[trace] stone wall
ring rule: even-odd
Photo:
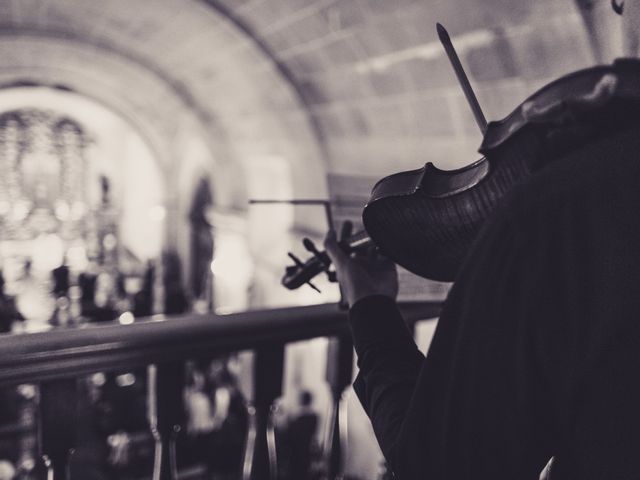
[[[480,134],[437,38],[435,24],[438,20],[448,29],[488,119],[501,119],[540,86],[551,79],[594,62],[583,23],[573,0],[539,0],[527,2],[508,0],[323,0],[316,1],[290,0],[211,0],[239,22],[281,62],[299,91],[309,112],[317,123],[328,158],[328,170],[332,194],[350,199],[366,197],[373,181],[382,175],[402,169],[420,168],[428,160],[443,168],[453,168],[469,163],[477,158]]]

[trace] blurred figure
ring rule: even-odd
[[[287,428],[287,437],[290,444],[290,474],[289,478],[292,480],[305,480],[311,478],[311,468],[312,453],[314,449],[314,439],[317,429],[318,417],[312,407],[313,401],[313,395],[307,391],[302,391],[299,398],[300,406],[299,413],[290,422]]]
[[[19,281],[19,289],[15,299],[16,304],[18,309],[25,319],[25,328],[30,331],[40,331],[49,330],[51,327],[50,321],[56,308],[55,301],[51,294],[51,289],[49,285],[49,277],[35,274],[32,269],[33,265],[31,258],[27,258],[24,262],[22,276]]]
[[[213,257],[214,247],[214,241],[211,224],[209,218],[209,211],[213,203],[213,198],[209,183],[206,178],[202,178],[197,185],[189,215],[191,227],[191,292],[194,299],[204,301],[208,304],[212,303],[211,269],[210,268]]]
[[[90,260],[86,271],[79,274],[78,278],[78,282],[81,292],[81,306],[82,316],[91,317],[95,308],[95,297],[97,277],[97,266],[94,260]]]
[[[155,267],[152,261],[150,260],[147,265],[142,282],[142,288],[133,296],[133,313],[135,317],[147,317],[153,315],[153,291],[155,275]]]
[[[208,447],[209,453],[207,459],[209,469],[212,474],[212,480],[230,480],[238,478],[243,456],[248,422],[247,412],[244,399],[234,376],[230,371],[226,359],[212,361],[209,368],[208,377],[208,391],[213,403],[213,430]]]
[[[227,359],[216,359],[205,365],[187,364],[188,378],[185,396],[187,435],[178,445],[178,457],[187,464],[201,463],[206,464],[210,476],[208,480],[234,480],[239,479],[247,431],[248,419],[245,403],[234,376],[230,371]]]
[[[66,257],[64,257],[61,265],[53,269],[52,273],[53,287],[52,292],[56,297],[67,296],[69,291],[70,283],[70,272],[69,268],[66,264]]]
[[[109,322],[115,320],[119,314],[115,306],[115,282],[111,274],[106,271],[102,271],[96,276],[95,283],[94,298],[91,305],[91,309],[87,310],[87,315],[92,321],[99,322]]]
[[[14,323],[15,321],[24,322],[24,316],[19,311],[16,306],[14,298],[5,294],[5,281],[2,273],[0,270],[0,333],[8,333],[12,331]]]
[[[168,315],[185,313],[189,307],[189,302],[183,286],[181,271],[180,259],[178,255],[175,251],[166,251],[163,257],[164,263],[163,275],[164,289],[164,313]]]

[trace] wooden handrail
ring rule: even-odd
[[[347,331],[347,315],[334,304],[244,312],[226,315],[187,315],[162,318],[142,319],[130,325],[106,324],[19,335],[0,335],[0,384],[33,383],[55,379],[73,377],[94,372],[136,367],[154,363],[175,361],[255,348],[270,344],[280,344],[312,338],[338,335]],[[401,304],[405,319],[409,322],[438,317],[440,310],[440,303]]]

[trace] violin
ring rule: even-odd
[[[603,136],[640,123],[640,60],[621,59],[608,66],[598,66],[574,72],[548,84],[529,97],[504,119],[488,123],[483,129],[483,116],[476,114],[476,119],[485,133],[479,151],[484,156],[470,165],[454,170],[442,170],[430,163],[419,169],[392,174],[376,183],[362,214],[365,231],[343,241],[343,248],[349,252],[374,244],[380,252],[408,270],[423,277],[441,281],[453,281],[469,250],[486,221],[491,216],[506,194],[532,174],[576,148]],[[294,258],[294,265],[288,267],[282,282],[285,287],[292,289],[303,285],[323,271],[330,273],[328,255],[312,247],[313,257],[304,262]],[[468,81],[464,92],[470,98]]]
[[[384,254],[415,274],[436,280],[453,281],[467,253],[482,227],[507,193],[533,173],[575,149],[612,132],[640,123],[640,60],[623,59],[610,66],[599,66],[575,72],[550,83],[531,96],[502,121],[490,122],[479,150],[483,158],[459,170],[443,171],[429,163],[419,170],[398,173],[380,180],[373,188],[370,200],[363,210],[363,223],[372,240]]]

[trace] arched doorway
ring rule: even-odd
[[[44,328],[54,306],[51,291],[51,271],[65,262],[74,275],[80,275],[91,263],[111,272],[141,270],[146,263],[159,257],[165,238],[164,219],[165,215],[163,179],[152,149],[132,124],[103,105],[75,93],[40,87],[22,87],[0,90],[0,163],[4,174],[0,181],[0,258],[8,292],[27,299],[19,303],[26,317],[34,321],[34,329]]]

